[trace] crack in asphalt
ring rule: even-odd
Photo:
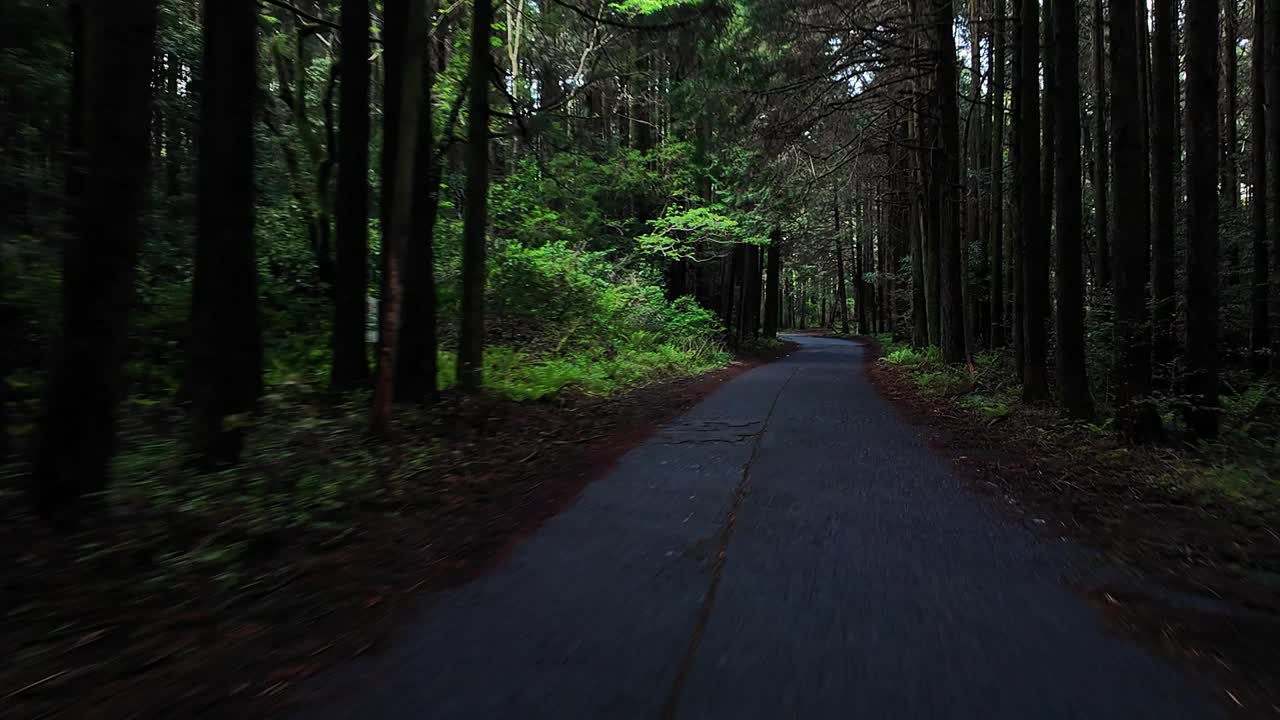
[[[797,368],[782,383],[774,397],[758,432],[751,434],[754,439],[749,458],[743,466],[740,479],[735,490],[733,500],[720,532],[719,544],[713,567],[710,581],[698,614],[698,619],[663,708],[662,715],[663,720],[674,720],[687,677],[695,659],[713,609],[727,559],[727,551],[734,533],[738,511],[750,488],[750,472],[758,453],[761,441],[765,434],[779,400],[792,379],[800,372]]]

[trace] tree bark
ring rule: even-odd
[[[117,0],[109,4],[100,0],[73,4],[73,36],[83,41],[75,47],[73,65],[79,72],[72,86],[81,90],[73,100],[72,137],[80,141],[79,169],[68,173],[69,207],[72,229],[63,252],[62,335],[55,349],[39,422],[31,481],[32,496],[38,510],[47,516],[65,517],[83,493],[104,490],[110,479],[109,463],[114,450],[117,405],[122,394],[122,367],[126,356],[128,315],[134,299],[134,269],[140,245],[141,218],[146,202],[149,156],[149,116],[152,91],[151,75],[157,11],[156,0]]]
[[[832,191],[833,209],[834,235],[836,250],[837,278],[837,290],[842,332],[847,336],[850,332],[843,248],[842,244],[838,194],[834,186]]]
[[[1174,170],[1178,144],[1175,125],[1178,87],[1176,7],[1173,0],[1153,0],[1154,29],[1153,48],[1153,106],[1152,141],[1157,151],[1152,154],[1152,231],[1153,261],[1152,266],[1153,360],[1157,368],[1167,368],[1173,359],[1175,342],[1173,328],[1176,305],[1175,286]]]
[[[434,145],[432,87],[434,80],[434,59],[429,42],[421,51],[422,83],[420,108],[416,131],[416,154],[410,225],[402,262],[403,300],[395,379],[396,399],[405,402],[422,402],[432,400],[437,392],[437,350],[436,285],[434,271],[434,228],[438,212],[440,173],[439,161]],[[393,74],[389,59],[387,69],[387,95],[401,95],[404,90],[392,84],[399,79],[399,72]],[[412,39],[405,32],[388,32],[385,39],[384,53],[394,34],[402,44]],[[389,141],[392,134],[384,134],[384,155],[399,144]],[[426,18],[435,17],[436,0],[427,0]],[[405,0],[392,0],[386,7],[390,10],[396,5],[409,6]],[[384,186],[395,183],[394,170],[391,177],[384,176]],[[384,156],[383,173],[388,172],[389,166]],[[391,103],[384,103],[384,112],[389,114]]]
[[[1234,211],[1240,206],[1239,164],[1237,154],[1238,136],[1237,127],[1238,105],[1237,99],[1238,67],[1237,53],[1239,34],[1239,24],[1237,0],[1222,0],[1222,31],[1221,54],[1223,69],[1221,91],[1222,112],[1221,121],[1221,189],[1228,208]],[[1238,243],[1232,241],[1228,250],[1233,260],[1228,262],[1228,279],[1238,275],[1239,253]]]
[[[1266,88],[1267,76],[1265,3],[1261,0],[1254,0],[1253,37],[1250,45],[1253,67],[1252,77],[1251,178],[1250,206],[1253,258],[1251,285],[1251,366],[1256,374],[1265,373],[1269,364],[1270,334],[1269,299],[1269,249],[1267,241],[1267,171]]]
[[[1121,432],[1133,441],[1149,441],[1162,435],[1160,418],[1150,400],[1151,378],[1151,331],[1147,310],[1147,284],[1149,272],[1149,244],[1148,209],[1141,201],[1116,204],[1116,240],[1114,268],[1114,326],[1117,375],[1118,425]],[[1142,99],[1139,87],[1137,12],[1135,0],[1112,0],[1111,77],[1112,81],[1111,120],[1117,188],[1141,188],[1144,182],[1145,129],[1140,121]]]
[[[478,393],[483,383],[483,362],[485,338],[484,297],[486,286],[486,234],[489,181],[489,101],[488,83],[492,70],[490,40],[493,13],[491,0],[474,0],[471,51],[467,203],[464,221],[462,260],[461,318],[457,367],[459,387],[466,393]]]
[[[1216,437],[1218,430],[1218,362],[1219,248],[1218,165],[1220,156],[1219,143],[1218,73],[1214,63],[1219,51],[1218,0],[1186,0],[1187,108],[1186,176],[1187,180],[1187,275],[1185,300],[1187,311],[1187,368],[1186,385],[1191,404],[1186,414],[1187,429],[1193,438],[1206,439]]]
[[[1268,111],[1266,144],[1270,167],[1273,174],[1267,188],[1271,211],[1271,221],[1267,228],[1269,241],[1270,256],[1277,259],[1272,265],[1271,286],[1277,290],[1270,294],[1270,301],[1277,306],[1271,308],[1271,319],[1273,323],[1280,322],[1280,70],[1280,3],[1275,0],[1255,0],[1266,4],[1267,28],[1265,36],[1265,66],[1271,70],[1267,75],[1265,92]],[[1272,369],[1280,367],[1280,347],[1273,347],[1272,358]],[[1280,341],[1280,329],[1272,327],[1270,334],[1273,343]]]
[[[778,326],[779,307],[781,296],[779,284],[781,265],[780,248],[782,241],[782,232],[780,227],[775,227],[772,231],[767,253],[765,312],[763,324],[763,333],[766,338],[776,337]]]
[[[1109,232],[1109,180],[1110,170],[1109,135],[1107,126],[1108,104],[1106,61],[1106,26],[1102,0],[1093,0],[1094,25],[1093,52],[1094,92],[1094,215],[1095,256],[1094,277],[1099,289],[1109,289],[1111,284],[1112,263]]]
[[[425,3],[420,0],[410,0],[403,31],[402,71],[398,75],[399,86],[398,120],[395,126],[397,156],[394,162],[394,194],[390,209],[391,243],[382,250],[388,254],[385,265],[387,276],[385,286],[387,295],[383,303],[379,370],[371,415],[371,432],[376,435],[388,434],[398,359],[403,291],[401,268],[414,224],[413,206],[418,185],[415,166],[419,159],[419,138],[424,134],[420,117],[426,84],[424,74],[425,47],[429,41],[424,20]]]
[[[368,232],[369,48],[369,0],[342,0],[340,21],[342,42],[340,58],[342,73],[340,93],[340,129],[336,231],[337,261],[331,378],[331,387],[340,391],[358,387],[367,381],[369,371],[366,350],[368,274]]]
[[[262,341],[258,305],[256,248],[254,232],[254,128],[257,82],[257,6],[250,0],[237,0],[206,12],[204,74],[199,142],[197,247],[191,319],[191,396],[194,414],[194,449],[208,466],[237,462],[242,444],[242,424],[227,419],[253,410],[262,389]]]
[[[1005,82],[1006,51],[1004,15],[1005,11],[1005,0],[994,0],[993,17],[994,26],[993,33],[994,38],[991,63],[993,71],[991,161],[991,183],[988,250],[989,254],[990,318],[991,325],[990,334],[992,347],[1001,347],[1005,344],[1004,321],[1003,251],[1004,215],[1004,178]]]
[[[1085,343],[1082,221],[1082,189],[1079,62],[1079,35],[1076,3],[1065,0],[1057,0],[1052,5],[1055,40],[1053,44],[1057,99],[1054,105],[1056,113],[1054,146],[1057,175],[1055,185],[1057,232],[1056,272],[1057,328],[1056,357],[1059,397],[1062,405],[1072,417],[1091,418],[1094,410],[1086,369]]]
[[[1020,256],[1022,291],[1023,399],[1027,402],[1038,402],[1048,398],[1046,371],[1049,278],[1046,228],[1040,206],[1040,126],[1037,72],[1039,53],[1039,5],[1037,0],[1018,0],[1020,4],[1018,50],[1021,60],[1015,80],[1020,103],[1018,119],[1019,155],[1018,183],[1021,187],[1022,208],[1019,214]]]
[[[936,50],[936,100],[939,113],[939,141],[934,150],[943,154],[937,166],[941,174],[934,187],[939,196],[941,219],[938,241],[940,282],[939,297],[941,316],[941,348],[943,360],[949,363],[963,362],[966,357],[966,348],[962,268],[960,212],[960,146],[956,75],[956,48],[953,31],[954,8],[952,0],[937,0],[934,5],[934,43]]]

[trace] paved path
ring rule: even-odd
[[[610,475],[590,485],[576,505],[550,521],[492,573],[462,588],[435,596],[389,650],[323,677],[321,698],[301,717],[449,719],[776,718],[1215,718],[1217,707],[1168,665],[1104,630],[1099,614],[1060,581],[1086,554],[1059,541],[1039,539],[974,497],[864,380],[862,349],[845,341],[798,337],[802,350],[735,379],[622,459]]]

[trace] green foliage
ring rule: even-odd
[[[932,397],[955,397],[971,392],[974,386],[972,380],[965,371],[944,366],[936,369],[931,369],[920,372],[913,377],[913,381],[923,394]]]
[[[1004,419],[1010,415],[1011,409],[1008,404],[998,399],[978,393],[970,393],[959,398],[958,403],[962,406],[976,413],[981,417],[990,421]]]
[[[886,355],[884,359],[888,364],[900,366],[911,366],[918,365],[924,362],[925,356],[921,353],[913,349],[904,347],[896,349]]]
[[[498,325],[494,332],[508,339],[521,339],[517,350],[515,345],[491,347],[485,356],[485,384],[492,393],[515,400],[535,400],[568,391],[604,395],[661,378],[695,373],[722,365],[729,360],[719,341],[723,330],[717,317],[686,296],[667,303],[660,288],[617,277],[602,252],[574,251],[561,241],[533,249],[512,241],[503,246],[494,262],[490,288]],[[441,356],[439,381],[443,388],[455,383],[455,358],[447,353]]]

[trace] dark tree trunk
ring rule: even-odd
[[[474,0],[471,50],[467,193],[463,237],[462,259],[461,318],[457,367],[459,387],[465,392],[478,394],[483,382],[483,362],[485,338],[484,297],[486,285],[486,233],[489,181],[489,100],[488,85],[493,65],[490,43],[493,14],[491,0]]]
[[[262,388],[262,342],[258,308],[256,247],[254,233],[254,116],[256,93],[257,6],[250,0],[237,0],[206,13],[204,71],[199,148],[196,267],[193,288],[190,392],[195,420],[194,448],[208,466],[238,461],[242,440],[241,423],[227,422],[227,417],[252,411]]]
[[[1076,3],[1065,0],[1057,0],[1053,4],[1055,41],[1053,45],[1055,74],[1058,79],[1055,128],[1057,231],[1056,274],[1057,324],[1057,370],[1059,396],[1063,407],[1074,417],[1086,418],[1092,416],[1094,409],[1087,376],[1085,352],[1082,220],[1082,193],[1079,58],[1079,35]]]
[[[1174,170],[1178,145],[1175,123],[1178,92],[1176,42],[1177,33],[1175,0],[1154,0],[1153,77],[1152,87],[1154,116],[1151,131],[1152,141],[1156,150],[1152,155],[1152,229],[1153,263],[1152,269],[1153,359],[1156,367],[1164,373],[1173,359],[1175,342],[1173,328],[1176,305],[1175,290]]]
[[[994,48],[992,52],[993,82],[991,181],[989,236],[988,243],[989,257],[990,311],[990,341],[992,347],[1001,347],[1005,344],[1004,323],[1003,249],[1004,217],[1004,178],[1005,82],[1006,51],[1004,14],[1006,10],[1004,0],[994,0],[993,17]]]
[[[966,231],[962,248],[961,277],[966,310],[965,321],[966,353],[971,355],[981,340],[987,338],[989,326],[980,327],[982,286],[985,273],[978,273],[971,279],[969,270],[973,264],[971,256],[976,252],[981,264],[985,264],[986,254],[982,251],[986,236],[982,233],[984,216],[982,200],[983,173],[989,156],[984,140],[990,137],[983,132],[987,115],[982,109],[982,90],[981,55],[982,36],[979,26],[979,0],[969,0],[968,17],[968,30],[970,50],[970,104],[965,125],[968,138],[968,167],[960,171],[969,178],[966,220]]]
[[[731,333],[733,328],[734,307],[734,293],[736,277],[739,273],[737,247],[734,246],[722,256],[721,261],[722,270],[721,277],[721,311],[720,316],[727,333]]]
[[[748,244],[747,249],[747,261],[744,294],[744,302],[745,308],[744,317],[746,324],[744,337],[758,338],[760,330],[761,302],[761,247],[756,244]]]
[[[1114,264],[1114,348],[1116,353],[1119,430],[1133,441],[1147,441],[1158,438],[1162,433],[1160,419],[1149,397],[1151,386],[1151,331],[1147,310],[1147,286],[1149,271],[1149,247],[1148,208],[1142,202],[1125,202],[1116,205],[1116,242]],[[1111,23],[1111,123],[1117,188],[1141,188],[1144,182],[1145,129],[1141,122],[1137,18],[1135,0],[1112,0]]]
[[[864,229],[864,235],[861,245],[863,256],[861,262],[861,273],[873,272],[876,267],[875,258],[875,235],[872,218],[874,217],[872,200],[869,193],[864,202],[862,225]],[[864,281],[863,299],[866,304],[866,314],[865,319],[869,328],[874,332],[880,332],[878,323],[879,313],[877,298],[877,289],[881,278],[875,276],[875,283],[868,283]],[[929,266],[926,262],[926,271]],[[935,292],[937,287],[935,282]]]
[[[836,250],[837,278],[837,299],[841,321],[842,333],[846,335],[850,334],[850,326],[848,310],[848,300],[841,232],[838,196],[834,186],[832,195],[833,203],[834,234]]]
[[[1222,31],[1221,54],[1223,70],[1221,92],[1221,177],[1222,195],[1231,211],[1238,209],[1240,202],[1239,167],[1237,152],[1238,137],[1237,128],[1238,105],[1237,100],[1238,67],[1237,46],[1239,36],[1237,0],[1222,0]],[[1239,244],[1233,240],[1229,245],[1228,277],[1231,284],[1238,282]]]
[[[924,283],[923,257],[922,252],[921,205],[917,191],[913,186],[911,193],[909,216],[909,236],[911,259],[911,285],[912,289],[911,306],[913,323],[912,332],[912,345],[917,348],[928,346],[928,327]]]
[[[771,235],[767,253],[766,286],[763,332],[766,338],[776,337],[778,326],[779,305],[781,296],[779,284],[781,267],[780,248],[782,241],[781,227],[775,227]]]
[[[1278,259],[1272,265],[1271,285],[1278,290],[1270,294],[1270,301],[1277,306],[1271,308],[1271,319],[1273,323],[1280,322],[1280,4],[1274,0],[1254,0],[1265,3],[1268,29],[1265,34],[1265,66],[1271,70],[1267,75],[1265,92],[1268,110],[1266,145],[1272,176],[1267,188],[1272,214],[1268,230],[1270,256]],[[1280,367],[1280,347],[1274,347],[1272,355],[1272,369]],[[1273,326],[1270,333],[1273,343],[1280,340],[1280,330]]]
[[[81,494],[105,489],[109,481],[109,462],[114,450],[117,405],[122,394],[122,366],[126,355],[128,316],[134,297],[134,269],[140,244],[141,217],[146,201],[150,142],[148,131],[152,89],[151,76],[157,9],[156,0],[120,0],[73,4],[73,37],[79,36],[73,64],[78,73],[73,82],[73,140],[79,140],[80,157],[73,160],[80,169],[68,173],[70,233],[63,253],[62,333],[54,354],[37,434],[30,489],[36,506],[43,514],[59,516],[72,508]]]
[[[436,292],[434,269],[434,229],[438,208],[440,172],[432,137],[433,109],[431,90],[434,78],[434,60],[429,44],[421,50],[422,84],[422,99],[416,125],[416,159],[414,165],[414,187],[408,238],[404,248],[402,268],[403,286],[399,351],[397,355],[395,387],[397,400],[405,402],[422,402],[431,400],[437,394],[437,337]],[[397,121],[403,81],[393,59],[387,54],[386,101],[383,109],[390,121],[392,104],[389,100],[395,94]],[[383,189],[395,185],[395,170],[386,157],[399,143],[394,141],[398,130],[387,123],[384,133]],[[412,38],[404,32],[387,31],[384,35],[384,53],[390,48],[392,34],[402,46]],[[389,13],[396,5],[398,16],[406,18],[401,28],[409,23],[407,16],[408,3],[403,0],[392,0],[386,6]],[[427,17],[434,17],[436,2],[427,3]],[[384,207],[390,207],[384,195]],[[402,57],[398,64],[404,68]]]
[[[1023,308],[1023,250],[1020,234],[1023,223],[1022,216],[1027,189],[1023,182],[1024,162],[1022,158],[1024,145],[1022,121],[1023,107],[1022,79],[1023,53],[1020,48],[1022,32],[1021,28],[1022,0],[1010,0],[1013,28],[1012,40],[1013,48],[1010,58],[1011,105],[1009,138],[1011,171],[1010,198],[1010,216],[1007,250],[1011,296],[1009,319],[1012,337],[1012,353],[1016,374],[1021,382],[1025,363],[1022,316]]]
[[[1267,370],[1270,344],[1269,293],[1269,250],[1267,242],[1267,222],[1266,101],[1265,97],[1267,77],[1265,3],[1261,0],[1255,0],[1251,49],[1253,67],[1252,78],[1252,121],[1250,137],[1251,153],[1251,186],[1250,201],[1253,259],[1251,283],[1251,366],[1256,373],[1261,374]]]
[[[1042,124],[1041,131],[1041,210],[1045,245],[1050,248],[1054,223],[1055,205],[1054,201],[1055,167],[1055,128],[1057,120],[1056,102],[1059,92],[1055,45],[1056,39],[1053,13],[1056,0],[1041,0],[1043,5],[1042,22],[1043,45],[1041,54],[1044,82],[1041,111]],[[1048,276],[1046,263],[1046,281]]]
[[[1049,312],[1048,239],[1041,209],[1040,180],[1040,126],[1037,72],[1039,53],[1039,6],[1037,0],[1018,0],[1021,7],[1017,48],[1021,59],[1015,79],[1020,109],[1018,114],[1019,160],[1018,183],[1021,187],[1022,208],[1019,214],[1020,256],[1022,291],[1023,399],[1029,403],[1048,399],[1048,389],[1046,377],[1047,325]]]
[[[400,330],[403,300],[403,287],[401,268],[415,223],[413,206],[420,184],[415,166],[420,158],[418,143],[420,137],[427,134],[420,123],[426,85],[424,69],[426,45],[429,41],[424,20],[425,4],[418,0],[410,0],[405,22],[399,31],[404,33],[401,57],[401,69],[396,78],[399,85],[398,117],[394,129],[398,154],[394,161],[393,195],[389,215],[391,230],[389,234],[390,243],[383,248],[386,258],[385,296],[380,319],[382,338],[378,373],[371,416],[371,432],[376,435],[386,435],[389,428],[392,401],[396,393],[395,382],[400,344]]]
[[[365,384],[369,372],[366,351],[367,314],[368,211],[369,69],[369,0],[341,0],[341,47],[340,130],[336,230],[337,259],[331,385],[335,390],[347,390]]]
[[[1109,181],[1110,169],[1109,136],[1107,127],[1108,103],[1105,44],[1106,26],[1102,0],[1093,0],[1094,26],[1093,46],[1094,100],[1094,215],[1095,256],[1094,277],[1099,289],[1108,289],[1111,284],[1112,261],[1109,237]]]
[[[1187,311],[1187,368],[1186,385],[1191,404],[1186,416],[1188,430],[1193,438],[1216,438],[1218,431],[1218,376],[1219,214],[1217,186],[1219,156],[1218,133],[1219,110],[1217,106],[1219,79],[1215,64],[1219,49],[1218,0],[1186,0],[1187,104],[1186,153],[1187,203],[1187,279],[1185,300]]]

